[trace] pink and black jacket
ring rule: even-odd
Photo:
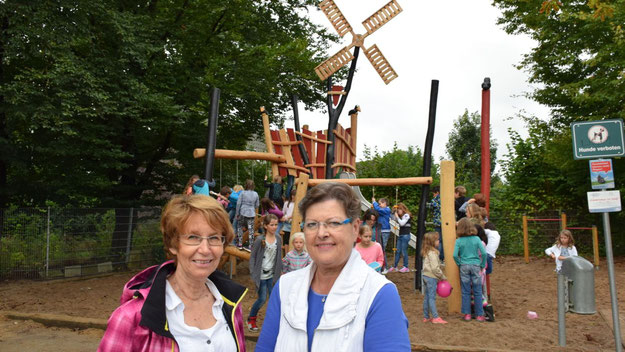
[[[179,351],[179,347],[169,329],[166,317],[165,295],[166,279],[175,269],[174,261],[168,261],[160,265],[150,267],[136,275],[126,283],[120,301],[120,305],[109,318],[106,331],[98,348],[98,352],[119,351],[170,351],[175,352]],[[232,281],[223,272],[216,271],[208,277],[216,285],[225,303],[222,309],[228,325],[237,345],[237,352],[245,352],[244,325],[241,306],[241,302],[248,289]]]

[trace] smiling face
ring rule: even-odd
[[[335,229],[330,229],[326,226],[320,225],[317,230],[305,232],[306,246],[310,256],[320,269],[327,270],[335,269],[341,270],[349,258],[353,245],[356,240],[360,221],[356,219],[351,223],[344,224]],[[311,205],[307,210],[305,216],[305,222],[322,222],[327,223],[332,221],[341,222],[347,218],[346,213],[341,204],[335,200],[331,199]]]
[[[176,255],[177,263],[176,274],[184,276],[188,278],[204,282],[208,276],[216,270],[224,250],[223,245],[215,246],[210,246],[207,240],[203,240],[199,246],[188,245],[179,240],[181,236],[187,234],[192,234],[205,237],[217,235],[223,236],[222,232],[213,228],[202,214],[195,212],[191,214],[183,227],[178,240],[178,248],[169,248],[172,254]]]

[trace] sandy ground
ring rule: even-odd
[[[448,314],[446,300],[439,298],[437,302],[439,313],[450,323],[446,325],[435,325],[422,322],[422,295],[413,291],[413,273],[391,273],[386,276],[397,285],[401,296],[404,310],[410,322],[409,332],[413,344],[435,346],[459,346],[486,349],[534,351],[559,351],[557,330],[556,281],[553,262],[544,258],[532,258],[531,264],[525,264],[521,257],[498,257],[495,263],[495,270],[491,277],[492,287],[492,302],[495,309],[496,323],[461,322],[459,314]],[[54,281],[17,281],[0,283],[0,309],[24,312],[52,313],[83,317],[106,319],[117,306],[122,287],[134,273],[122,273],[98,278]],[[103,332],[97,329],[77,330],[45,327],[40,324],[28,321],[14,321],[2,318],[0,322],[0,351],[23,351],[27,350],[48,351],[76,351],[95,350]],[[567,318],[567,351],[604,351],[614,350],[614,337],[608,325],[600,315],[580,315],[568,313]],[[595,290],[597,310],[605,309],[610,310],[610,302],[607,269],[603,261],[599,270],[595,272]],[[623,296],[625,289],[625,258],[618,258],[615,263],[620,307],[624,308]],[[253,289],[246,262],[238,265],[238,274],[234,279]],[[248,312],[257,295],[252,289],[243,301],[244,315]],[[528,310],[537,311],[538,319],[529,321],[526,316]],[[248,348],[252,351],[253,341],[248,341]],[[260,320],[264,314],[264,307],[260,313]]]

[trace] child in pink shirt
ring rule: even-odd
[[[380,271],[384,262],[384,256],[381,245],[376,242],[372,242],[372,231],[370,226],[366,225],[361,225],[359,232],[359,238],[362,240],[356,244],[355,248],[360,254],[363,260],[369,265],[377,271]]]

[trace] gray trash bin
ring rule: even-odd
[[[563,261],[562,266],[561,273],[567,277],[568,296],[569,310],[575,313],[582,314],[596,314],[595,304],[594,281],[594,267],[592,263],[582,257],[574,256]]]

